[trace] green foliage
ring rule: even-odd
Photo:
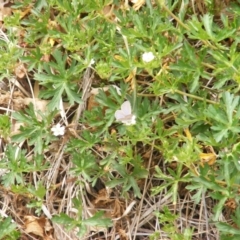
[[[97,212],[92,216],[87,219],[83,219],[82,220],[80,208],[81,210],[81,203],[75,199],[75,203],[78,207],[79,210],[78,215],[75,219],[70,217],[66,214],[62,213],[59,215],[53,216],[53,222],[61,224],[65,226],[68,231],[70,231],[76,228],[79,228],[78,233],[79,238],[84,236],[84,235],[87,231],[88,227],[93,227],[91,226],[98,227],[102,227],[106,228],[112,226],[112,223],[110,219],[104,216],[104,212],[100,211]]]
[[[34,146],[34,150],[36,154],[40,154],[44,151],[43,150],[54,138],[51,134],[49,128],[50,123],[51,125],[52,119],[53,117],[56,112],[53,111],[52,113],[48,115],[43,113],[39,111],[35,111],[33,104],[30,104],[29,108],[25,110],[25,114],[24,112],[15,112],[14,114],[14,118],[18,121],[24,125],[20,127],[20,133],[13,136],[12,139],[15,142],[19,142],[26,141],[27,139],[29,146]]]
[[[11,77],[17,64],[19,59],[23,53],[22,49],[20,49],[17,45],[17,39],[14,38],[15,34],[11,29],[4,33],[1,29],[0,36],[0,56],[1,54],[0,63],[0,80],[4,79],[6,77]]]
[[[37,73],[44,71],[43,70],[43,62],[41,60],[43,56],[44,53],[42,51],[39,47],[36,47],[36,49],[33,49],[28,56],[24,56],[21,58],[23,62],[27,64],[28,66],[28,70],[30,71],[34,69],[38,72]]]
[[[62,182],[62,168],[66,169],[65,164],[71,166],[70,172],[78,179],[76,184],[82,187],[82,182],[90,183],[93,188],[100,178],[105,186],[117,191],[119,197],[130,198],[139,198],[151,191],[152,197],[162,194],[170,196],[172,203],[176,205],[179,199],[179,186],[184,184],[195,204],[199,204],[206,195],[215,201],[215,207],[210,210],[211,219],[222,234],[222,239],[236,239],[240,236],[239,230],[226,223],[219,221],[228,200],[233,199],[239,205],[238,187],[240,183],[239,173],[240,169],[239,159],[240,109],[239,105],[240,61],[239,45],[240,11],[237,3],[232,3],[227,12],[223,10],[229,1],[216,5],[216,1],[207,0],[197,4],[197,1],[159,0],[154,4],[149,0],[137,11],[132,7],[133,3],[127,6],[118,1],[37,0],[36,1],[25,0],[11,4],[14,10],[11,16],[4,18],[4,26],[0,32],[0,79],[6,81],[14,75],[17,64],[23,63],[28,74],[16,84],[9,86],[12,100],[15,89],[29,87],[38,98],[50,100],[46,112],[37,111],[33,104],[19,112],[1,114],[6,109],[5,102],[1,103],[0,129],[2,154],[0,165],[2,170],[1,183],[5,188],[10,188],[15,194],[29,194],[33,196],[27,205],[38,215],[42,215],[42,206],[49,190],[45,181],[30,183],[29,174],[45,175],[51,161],[45,161],[52,153],[49,149],[56,143],[62,146],[59,161],[63,159],[65,163],[59,165],[59,174],[56,181]],[[64,211],[52,219],[56,222],[65,225],[68,230],[79,228],[79,237],[83,236],[91,226],[112,227],[111,221],[101,211],[83,220],[80,197],[74,200],[77,210],[76,217],[70,217]],[[173,240],[186,240],[193,238],[193,229],[189,228],[178,230],[175,225],[179,217],[165,207],[156,216],[165,233]],[[88,94],[91,87],[101,88],[109,86],[108,92],[101,91],[95,96],[96,106],[89,111],[87,106],[82,112],[76,128],[72,129],[72,118],[82,101],[82,97]],[[131,114],[136,116],[136,125],[126,125],[120,121],[116,121],[115,114],[127,100],[131,103]],[[62,138],[55,138],[51,132],[51,125],[63,116],[62,103],[68,103],[69,107],[65,112],[66,133]],[[0,222],[0,238],[15,240],[18,236],[16,227],[8,218]],[[216,159],[212,166],[207,160],[204,164],[200,153],[210,154],[210,148]],[[84,89],[84,72],[90,69],[95,74],[87,79],[91,85],[88,89]],[[11,137],[11,123],[14,127],[15,120],[21,124],[19,133]],[[239,228],[239,211],[238,207],[231,218]],[[154,57],[151,61],[145,61],[142,54],[150,52]],[[145,189],[138,183],[147,179],[149,189]],[[156,232],[149,239],[161,239],[161,233]],[[107,14],[105,6],[115,7]],[[113,87],[108,85],[120,86],[120,93]],[[149,159],[145,156],[146,151],[151,152]],[[162,183],[156,186],[155,181]]]
[[[43,67],[47,74],[39,73],[35,73],[35,79],[41,82],[39,83],[49,89],[43,91],[40,95],[40,97],[47,98],[53,97],[51,101],[48,106],[51,110],[56,108],[59,109],[61,100],[65,97],[65,93],[68,98],[70,104],[74,104],[74,102],[81,103],[80,96],[76,92],[76,83],[78,79],[78,75],[80,70],[75,60],[74,59],[68,69],[65,69],[67,57],[67,55],[63,55],[60,51],[56,50],[53,54],[53,56],[56,62],[52,62],[47,64],[44,64]],[[52,69],[54,69],[57,74],[53,74]]]
[[[9,136],[10,132],[11,125],[9,117],[6,115],[1,115],[0,118],[0,133],[5,140],[8,136]]]
[[[9,240],[15,240],[19,239],[20,235],[19,230],[18,232],[16,223],[13,223],[11,218],[9,217],[8,217],[5,219],[0,218],[0,239]]]
[[[238,123],[238,119],[240,115],[239,106],[239,97],[237,96],[235,97],[228,92],[224,92],[223,95],[222,100],[222,104],[220,105],[210,105],[206,111],[206,117],[212,126],[211,128],[213,131],[213,136],[217,143],[218,142],[228,139],[229,140],[231,144],[235,142],[238,137],[238,133],[240,132],[240,128]]]
[[[165,206],[164,206],[162,210],[162,212],[155,212],[155,214],[159,220],[160,224],[164,225],[163,226],[163,229],[167,234],[170,239],[175,240],[188,240],[192,239],[193,233],[193,229],[188,228],[187,227],[181,235],[181,233],[177,233],[176,228],[174,223],[175,223],[179,216],[174,214]]]
[[[42,169],[42,167],[38,168],[28,161],[25,156],[26,151],[22,150],[21,150],[16,146],[8,145],[6,151],[5,150],[5,155],[0,163],[1,170],[5,170],[5,174],[1,177],[1,181],[2,183],[5,187],[9,187],[13,185],[23,184],[25,182],[24,177],[24,173],[31,172]]]
[[[235,212],[235,213],[232,217],[235,225],[236,223],[237,228],[229,224],[222,222],[217,222],[216,225],[219,230],[220,231],[222,232],[221,239],[225,240],[229,239],[231,240],[235,240],[239,238],[240,234],[240,230],[238,229],[240,225],[240,208],[238,207]]]
[[[167,169],[169,173],[168,175],[163,173],[159,167],[156,167],[156,172],[155,176],[160,179],[164,181],[160,186],[154,187],[152,189],[152,194],[155,195],[164,190],[164,189],[168,189],[168,192],[172,197],[173,204],[177,204],[178,190],[178,186],[180,182],[189,182],[192,180],[191,179],[188,173],[184,176],[182,176],[182,169],[183,165],[182,164],[178,164],[177,170],[175,171],[169,168]]]

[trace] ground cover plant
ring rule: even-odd
[[[0,163],[0,239],[94,239],[151,240],[224,239],[232,240],[240,238],[240,209],[239,205],[240,163],[239,125],[240,111],[239,82],[240,70],[240,1],[236,0],[145,0],[124,1],[84,0],[35,0],[10,1],[1,2],[0,15]]]

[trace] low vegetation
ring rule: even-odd
[[[240,99],[239,94],[240,72],[240,1],[218,0],[135,0],[129,1],[77,0],[25,0],[13,1],[1,2],[0,15],[0,166],[0,239],[60,239],[64,239],[179,240],[210,240],[221,239],[235,240],[240,238],[240,209],[239,205],[240,157]]]

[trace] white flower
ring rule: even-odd
[[[151,52],[146,52],[142,54],[142,60],[145,62],[151,62],[155,57],[153,53]]]
[[[60,136],[64,135],[65,131],[65,126],[61,126],[58,122],[58,124],[52,127],[51,130],[52,131],[54,136]]]
[[[125,101],[121,106],[121,109],[116,111],[115,114],[115,116],[116,120],[122,122],[124,124],[128,125],[132,125],[136,124],[136,116],[132,114],[132,112],[131,105],[129,101]]]

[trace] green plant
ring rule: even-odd
[[[35,111],[33,104],[30,104],[29,108],[24,111],[26,112],[16,112],[14,113],[14,117],[15,119],[23,124],[20,128],[20,133],[16,134],[17,135],[12,136],[12,141],[17,142],[28,141],[29,146],[34,146],[34,150],[36,154],[41,154],[46,147],[54,138],[50,132],[49,127],[56,112],[57,111],[54,111],[49,114],[44,114],[40,111]]]
[[[239,157],[240,112],[239,107],[239,45],[240,9],[237,1],[193,1],[183,0],[133,1],[41,0],[35,1],[26,0],[18,2],[12,1],[3,8],[11,6],[11,14],[3,19],[0,34],[0,77],[6,87],[0,91],[0,148],[1,188],[12,190],[11,194],[29,196],[26,206],[30,214],[41,215],[43,204],[58,213],[52,220],[65,226],[60,230],[80,228],[78,239],[89,233],[93,225],[112,226],[118,237],[126,238],[127,233],[133,234],[129,238],[138,239],[138,226],[153,232],[151,239],[159,239],[163,231],[171,240],[192,239],[194,230],[195,237],[201,239],[207,237],[193,228],[196,220],[193,215],[186,216],[185,222],[190,226],[178,230],[177,223],[183,210],[179,208],[177,215],[165,207],[153,217],[147,225],[141,218],[156,206],[160,199],[169,199],[168,206],[172,204],[177,208],[180,202],[186,208],[197,207],[204,210],[206,215],[212,218],[206,222],[206,229],[218,228],[219,237],[236,239],[239,235],[238,227],[240,170]],[[17,102],[25,97],[31,104],[19,112]],[[227,204],[231,199],[236,205],[231,218],[227,213]],[[24,67],[24,76],[20,79],[15,72],[18,63]],[[95,191],[80,196],[76,194],[79,188],[83,193],[87,185]],[[7,229],[12,229],[8,218],[3,221]],[[110,210],[112,214],[113,222],[105,216]],[[96,214],[85,214],[90,206]],[[91,95],[92,87],[99,91],[97,95]],[[187,194],[183,197],[180,193],[183,186]],[[102,211],[98,211],[98,202],[103,203]],[[136,210],[130,202],[138,203]],[[19,131],[12,136],[11,129]],[[10,237],[9,232],[2,237]],[[1,198],[0,207],[4,204]]]
[[[112,226],[112,223],[110,219],[105,217],[103,212],[101,211],[96,212],[95,214],[87,219],[82,219],[82,214],[81,212],[82,208],[80,200],[74,199],[74,203],[78,210],[78,215],[74,218],[69,217],[67,214],[62,213],[53,217],[53,221],[57,223],[65,225],[68,231],[70,231],[76,228],[79,228],[78,233],[78,237],[83,237],[89,227],[102,227],[106,228]]]
[[[1,115],[0,118],[0,133],[5,140],[7,137],[8,135],[9,137],[11,125],[9,117],[6,115]]]
[[[175,224],[179,216],[175,214],[174,214],[165,206],[164,205],[162,212],[155,212],[155,214],[158,218],[160,223],[162,226],[162,230],[167,233],[167,235],[170,239],[175,240],[188,240],[192,239],[193,233],[193,229],[187,228],[186,228],[183,233],[178,233],[178,231]]]
[[[20,235],[19,231],[17,229],[17,225],[13,222],[12,221],[11,217],[8,217],[4,219],[0,218],[0,239],[12,240],[16,240],[19,239]]]
[[[40,97],[47,98],[53,97],[48,106],[50,110],[51,109],[60,108],[60,104],[61,100],[64,100],[65,94],[68,98],[68,100],[72,105],[74,102],[81,103],[80,97],[77,93],[77,84],[78,76],[81,70],[77,64],[75,60],[73,60],[69,68],[70,69],[65,69],[67,57],[67,55],[63,55],[60,51],[56,50],[53,54],[53,56],[56,62],[51,62],[47,64],[43,64],[43,68],[46,72],[46,74],[40,73],[35,73],[35,79],[39,81],[41,85],[47,87],[47,90],[43,91],[40,95]],[[55,73],[52,72],[52,69],[54,69]]]
[[[16,185],[14,184],[18,185],[25,184],[24,175],[26,173],[32,172],[45,169],[47,167],[41,164],[42,159],[40,156],[36,156],[36,160],[34,163],[27,160],[25,156],[27,150],[23,150],[19,149],[19,147],[11,145],[8,145],[6,151],[5,150],[5,155],[0,163],[1,169],[5,172],[3,176],[1,178],[1,183],[6,187],[10,187]]]

